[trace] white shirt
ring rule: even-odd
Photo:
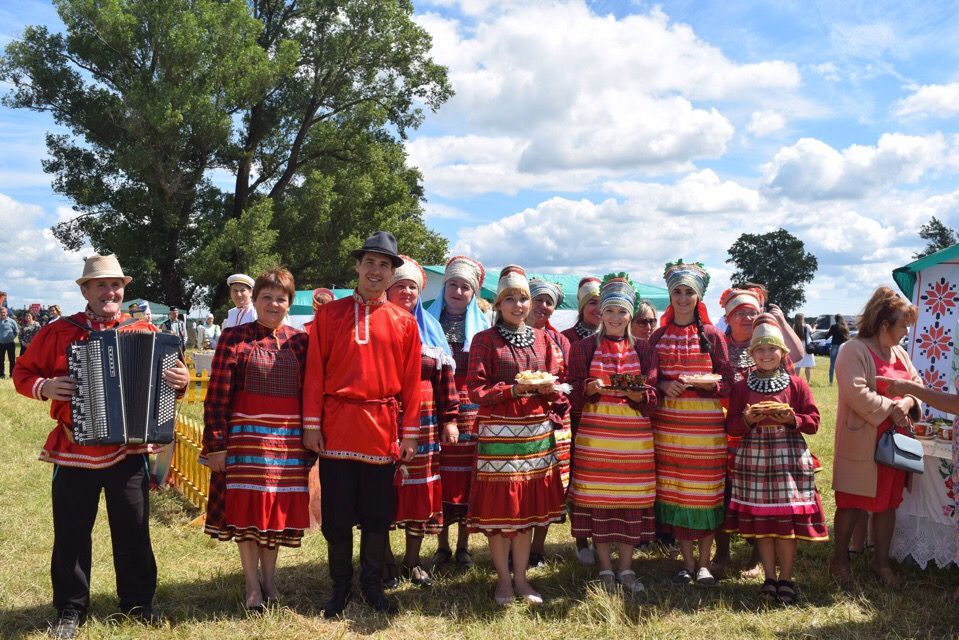
[[[229,310],[228,315],[220,327],[223,329],[231,328],[254,321],[257,319],[257,314],[253,304],[246,308],[240,308],[236,307]]]

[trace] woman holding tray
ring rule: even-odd
[[[545,333],[526,324],[531,304],[530,288],[524,270],[515,266],[506,266],[500,275],[495,306],[497,318],[495,326],[476,335],[472,341],[467,382],[470,398],[479,405],[477,457],[467,519],[469,529],[487,534],[493,563],[498,577],[494,600],[502,606],[508,605],[517,594],[530,604],[542,604],[542,598],[529,583],[526,576],[533,528],[560,521],[563,513],[564,495],[553,429],[560,428],[569,404],[565,395],[554,387],[561,367]],[[519,383],[528,377],[532,371],[532,383]],[[513,575],[511,580],[509,564],[511,552]]]
[[[710,323],[703,299],[710,277],[700,263],[679,262],[667,264],[664,275],[670,295],[670,303],[661,320],[662,326],[650,337],[650,345],[655,350],[658,362],[658,386],[660,402],[654,414],[657,484],[656,511],[657,527],[675,537],[679,543],[684,566],[672,579],[675,584],[687,584],[693,581],[702,586],[715,585],[715,579],[707,566],[716,529],[722,524],[726,461],[725,424],[721,398],[727,396],[732,388],[734,372],[730,365],[724,336]],[[693,552],[694,541],[699,547],[699,566]]]
[[[629,594],[645,591],[632,568],[632,553],[635,546],[654,539],[656,480],[652,425],[645,413],[656,401],[656,383],[655,356],[647,349],[643,353],[652,356],[644,360],[636,348],[630,325],[636,293],[625,274],[610,274],[604,278],[600,293],[602,321],[596,339],[583,339],[575,345],[570,361],[571,402],[582,411],[574,443],[575,459],[569,493],[572,504],[572,533],[575,538],[593,538],[600,570],[599,577],[606,590],[612,590],[618,581]],[[619,559],[616,573],[612,571],[611,545],[618,542]],[[613,388],[622,379],[638,381],[647,375],[646,386],[620,383],[623,389]]]

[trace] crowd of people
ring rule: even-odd
[[[807,342],[756,283],[726,290],[720,298],[726,329],[716,328],[703,301],[711,278],[704,265],[677,260],[663,270],[670,303],[661,317],[639,297],[626,272],[582,279],[577,292],[578,322],[562,333],[549,322],[564,293],[553,283],[528,278],[520,265],[501,270],[491,314],[481,307],[482,263],[456,255],[446,264],[442,292],[428,309],[421,299],[427,276],[416,261],[399,253],[393,235],[379,231],[353,252],[358,281],[352,296],[336,300],[328,289],[315,290],[313,319],[302,332],[284,322],[295,294],[294,276],[282,268],[227,279],[235,306],[217,337],[205,409],[202,460],[212,471],[205,532],[217,540],[237,542],[248,610],[258,612],[280,598],[275,579],[279,547],[297,547],[309,525],[309,472],[319,458],[320,500],[332,590],[323,608],[325,617],[339,616],[354,596],[353,528],[360,527],[359,597],[376,612],[395,613],[398,606],[385,590],[402,578],[428,589],[437,564],[473,565],[470,534],[484,536],[496,574],[493,600],[504,607],[517,599],[536,605],[544,600],[529,579],[528,568],[544,563],[547,528],[568,519],[578,561],[597,567],[596,578],[604,588],[635,594],[647,589],[634,568],[633,549],[654,543],[679,549],[673,584],[714,586],[729,559],[729,537],[737,534],[753,544],[761,595],[788,605],[797,600],[792,566],[798,542],[824,542],[830,537],[814,473],[819,465],[803,437],[817,432],[821,417],[806,380],[795,373]],[[73,637],[89,602],[90,534],[100,488],[107,491],[121,608],[149,622],[157,575],[149,542],[143,446],[80,447],[71,442],[69,401],[74,387],[58,354],[90,330],[128,325],[120,306],[128,278],[112,255],[88,259],[78,283],[88,308],[37,332],[13,374],[18,392],[38,400],[52,400],[51,415],[57,422],[40,457],[57,465],[53,495],[55,538],[51,568],[58,637]],[[889,541],[908,474],[874,462],[875,443],[889,427],[905,432],[921,410],[920,399],[951,408],[957,400],[924,390],[899,340],[915,318],[915,307],[883,286],[866,304],[857,335],[838,351],[835,366],[839,392],[833,487],[836,491],[835,548],[829,571],[840,584],[851,579],[847,551],[855,529],[871,514],[875,548],[871,568],[885,585],[897,584],[889,559]],[[388,542],[391,527],[405,530],[405,548],[398,565]],[[424,536],[438,535],[438,550],[429,563],[419,554]],[[181,364],[165,380],[179,390],[189,375]],[[448,530],[457,527],[455,550]]]

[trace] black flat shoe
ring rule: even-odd
[[[447,564],[453,559],[452,551],[448,548],[438,548],[430,561],[430,566],[434,568],[437,566]]]
[[[778,584],[777,580],[773,579],[766,579],[760,589],[760,594],[765,597],[770,598],[777,598],[777,588]]]
[[[370,608],[379,613],[383,613],[387,615],[394,615],[398,613],[398,606],[392,599],[387,597],[383,592],[375,589],[364,589],[361,591],[362,599]]]
[[[419,565],[412,567],[408,567],[404,564],[402,567],[402,573],[403,577],[413,583],[413,584],[423,588],[429,588],[433,586],[433,579],[427,571]]]
[[[383,579],[382,581],[384,589],[396,589],[399,585],[399,572],[396,564],[392,562],[383,564]]]
[[[125,614],[133,621],[142,624],[151,626],[160,625],[163,621],[162,616],[149,606],[133,607]]]
[[[245,610],[248,614],[255,615],[261,615],[265,613],[266,609],[265,605],[261,603],[257,605],[245,605]]]
[[[80,612],[72,609],[66,609],[59,612],[57,620],[50,626],[49,635],[56,640],[69,640],[76,637],[78,633],[78,629],[82,622],[83,617]]]

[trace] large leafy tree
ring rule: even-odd
[[[803,241],[781,228],[775,231],[763,234],[742,234],[728,250],[730,257],[726,262],[737,266],[731,280],[738,286],[750,282],[759,283],[767,286],[769,302],[776,304],[787,314],[801,306],[805,301],[804,286],[812,280],[818,267],[818,262],[815,256],[806,251]]]
[[[135,277],[132,292],[184,306],[204,296],[217,307],[227,299],[222,275],[237,270],[252,271],[278,260],[301,265],[328,265],[307,279],[317,282],[341,277],[344,267],[342,247],[321,251],[328,229],[341,230],[366,215],[376,226],[428,239],[413,249],[445,250],[445,241],[425,229],[418,174],[408,168],[396,142],[424,119],[423,108],[435,109],[451,95],[445,69],[429,59],[430,37],[412,21],[412,4],[401,0],[55,0],[66,28],[63,35],[33,26],[8,47],[0,66],[0,76],[14,86],[5,99],[7,105],[50,112],[71,134],[47,137],[51,158],[43,168],[54,175],[54,189],[72,199],[80,216],[54,229],[61,242],[74,249],[89,241],[99,251],[114,251]],[[313,204],[302,192],[322,181],[345,190],[348,178],[367,187],[368,198],[340,196],[331,212],[343,218],[328,225],[297,226],[290,221],[307,219],[320,212],[294,208]],[[217,168],[236,176],[232,190],[219,189],[210,176]],[[350,203],[366,207],[363,211],[346,210]]]
[[[216,167],[216,156],[230,139],[233,114],[292,65],[296,47],[290,45],[272,59],[256,42],[263,25],[251,16],[243,0],[170,0],[138,2],[75,0],[56,0],[57,10],[65,26],[64,33],[52,33],[45,27],[28,27],[20,39],[9,44],[0,67],[0,76],[14,86],[5,99],[6,105],[50,112],[71,134],[46,136],[50,157],[43,169],[53,175],[53,189],[71,199],[80,216],[54,230],[60,242],[76,250],[89,241],[98,251],[116,252],[128,271],[136,275],[131,292],[187,307],[198,285],[185,268],[190,254],[205,240],[203,214],[221,205],[221,196],[208,179],[208,171]]]
[[[928,223],[923,224],[920,229],[919,234],[920,238],[926,241],[926,247],[921,251],[914,254],[914,258],[918,259],[952,246],[959,241],[959,236],[954,230],[949,228],[941,221],[937,217],[933,216]]]

